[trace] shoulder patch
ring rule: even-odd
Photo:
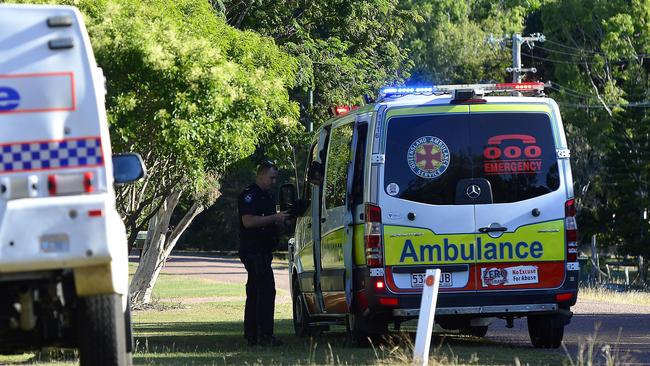
[[[253,198],[251,193],[249,193],[244,196],[244,202],[247,203],[251,203]]]

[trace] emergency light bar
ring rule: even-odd
[[[452,94],[456,91],[461,90],[474,90],[474,94],[483,94],[491,92],[540,92],[544,90],[545,83],[540,82],[528,82],[524,83],[509,83],[487,84],[462,84],[442,85],[430,86],[408,87],[387,87],[380,89],[379,95],[381,99],[385,98],[405,96],[406,95],[425,95]]]

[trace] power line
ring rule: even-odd
[[[563,48],[572,50],[573,52],[562,51],[549,48],[538,45],[534,46],[546,51],[561,54],[573,56],[577,56],[576,53],[583,53],[581,54],[587,53],[592,55],[581,55],[584,57],[588,57],[592,58],[598,55],[607,58],[606,54],[602,52],[597,51],[593,51],[564,45],[563,44],[546,39],[545,42],[547,42]],[[649,55],[646,53],[640,53],[630,57],[631,58],[647,57]]]
[[[577,90],[567,87],[555,82],[551,81],[551,87],[549,88],[559,91],[568,93],[578,97],[590,98],[594,98],[596,97],[590,94],[585,94]]]
[[[523,55],[536,59],[545,61],[553,63],[568,64],[581,65],[588,64],[592,65],[595,64],[599,64],[598,62],[588,61],[581,62],[577,61],[557,60],[552,59],[533,55],[529,53],[522,52],[522,56]],[[606,63],[613,64],[622,64],[631,62],[631,60],[618,60],[616,61],[609,61]],[[644,54],[640,55],[636,55],[641,57],[646,55]]]
[[[574,108],[591,109],[595,108],[602,109],[606,107],[602,105],[596,105],[580,104],[570,103],[558,102],[558,106],[559,105],[563,107]],[[607,107],[634,108],[650,108],[650,101],[645,101],[647,102],[633,103],[625,104],[611,105]]]
[[[572,64],[581,65],[585,63],[585,62],[567,61],[563,60],[555,60],[548,58],[533,55],[528,53],[522,52],[522,55],[530,57],[534,59],[551,62],[553,63]],[[596,64],[593,62],[586,62],[587,64]]]
[[[545,41],[551,44],[553,44],[559,47],[569,49],[575,50],[583,52],[591,53],[596,54],[601,54],[601,52],[585,50],[586,49],[581,49],[576,47],[568,46],[561,43],[546,39]]]
[[[568,52],[557,50],[552,49],[537,45],[535,47],[546,51],[555,53],[573,56],[576,57],[581,55],[576,55],[577,52]],[[596,56],[594,55],[588,55],[585,57],[590,57],[592,58]],[[581,51],[582,53],[587,52],[585,51]],[[597,54],[601,55],[600,53]]]

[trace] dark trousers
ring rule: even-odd
[[[246,339],[252,340],[256,340],[260,337],[270,336],[273,335],[273,326],[275,295],[276,293],[273,272],[271,266],[272,258],[272,254],[268,253],[256,253],[254,254],[240,254],[240,258],[246,269],[248,274],[246,288],[246,293],[247,297],[245,306],[244,323],[244,335]]]

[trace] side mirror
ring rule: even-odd
[[[136,153],[127,153],[123,154],[116,154],[112,156],[114,180],[116,184],[124,184],[133,182],[142,179],[146,174],[146,169],[140,155]]]
[[[285,184],[280,187],[279,198],[280,211],[289,211],[291,214],[295,209],[296,197],[297,195],[295,186],[291,184]]]

